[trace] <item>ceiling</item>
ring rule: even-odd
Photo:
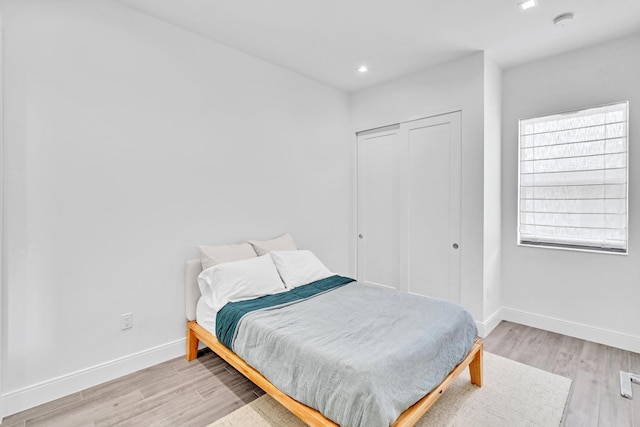
[[[121,3],[162,20],[342,90],[353,92],[450,60],[482,50],[502,67],[507,68],[533,60],[640,31],[640,0],[538,0],[538,6],[525,11],[518,8],[518,0],[215,0],[116,0]],[[563,27],[552,24],[555,17],[567,12],[575,13],[573,23]],[[358,73],[355,69],[364,63],[370,68],[369,73]]]

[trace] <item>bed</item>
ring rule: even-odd
[[[366,325],[376,331],[390,323],[401,331],[409,329],[379,315],[383,311],[378,293],[387,292],[384,297],[393,299],[396,306],[408,311],[415,303],[415,298],[426,305],[417,312],[436,312],[446,303],[360,284],[351,279],[334,276],[296,288],[302,294],[309,294],[314,286],[318,288],[317,293],[283,305],[283,298],[295,298],[292,291],[273,296],[275,308],[263,307],[248,314],[242,312],[242,333],[224,334],[227,326],[221,321],[214,325],[215,318],[205,316],[199,306],[203,299],[197,279],[202,270],[201,259],[187,260],[185,274],[187,329],[187,360],[195,360],[200,342],[207,346],[306,423],[312,426],[337,426],[336,420],[347,425],[374,425],[366,417],[382,421],[382,425],[413,426],[458,376],[468,367],[472,383],[482,387],[482,341],[474,336],[469,343],[469,331],[464,331],[465,349],[450,350],[439,341],[435,341],[438,356],[444,354],[446,368],[441,368],[442,361],[433,356],[416,358],[414,348],[419,341],[410,341],[411,346],[404,346],[402,341],[394,341],[396,333],[389,333],[389,342],[361,341],[346,353],[331,343],[333,335],[355,335],[336,329],[327,334],[321,333],[326,326],[323,319],[340,317],[345,324],[358,323],[354,319],[369,316]],[[362,375],[360,369],[383,373],[376,384],[370,384],[369,375]],[[434,384],[422,379],[418,381],[435,363],[442,372],[427,376]],[[364,391],[355,399],[340,399],[348,394],[349,388]],[[305,335],[316,336],[312,345],[298,343]],[[454,329],[447,329],[448,341],[460,341]],[[300,370],[297,361],[309,356],[313,362],[298,363],[308,371]],[[398,399],[410,399],[408,406],[394,400],[396,394],[402,394]],[[366,330],[359,324],[356,335],[366,337]],[[273,346],[258,350],[257,344],[274,342]],[[318,397],[318,390],[331,390],[326,397]],[[344,364],[341,359],[348,353],[353,359]],[[283,339],[290,342],[285,350],[279,343]],[[305,326],[305,319],[315,316],[315,320]],[[225,306],[221,314],[237,304],[233,303]],[[365,367],[359,366],[358,359],[366,360]],[[360,298],[363,304],[353,304],[354,298]],[[230,337],[236,337],[235,346],[230,345]],[[343,301],[350,309],[339,308]],[[331,377],[337,376],[342,380],[332,382]],[[440,328],[447,328],[447,322],[441,322]],[[379,402],[368,402],[379,395]],[[360,306],[366,307],[366,311],[359,313]],[[402,375],[395,371],[404,366]],[[359,406],[352,401],[365,401]],[[285,330],[285,335],[274,333]],[[311,327],[320,323],[319,329]],[[389,384],[381,388],[379,384]],[[313,408],[322,408],[322,412]]]

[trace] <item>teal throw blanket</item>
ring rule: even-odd
[[[294,302],[307,299],[330,290],[347,284],[355,280],[344,276],[335,275],[330,277],[295,288],[289,291],[248,300],[228,303],[217,313],[216,320],[216,335],[219,341],[228,348],[233,350],[232,345],[236,329],[239,322],[247,313],[258,310],[280,306],[287,305]]]

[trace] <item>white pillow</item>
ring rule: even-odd
[[[214,246],[208,246],[202,245],[198,247],[201,257],[201,262],[203,270],[218,264],[251,258],[255,258],[256,254],[251,245],[247,243],[242,243],[240,244],[233,244]]]
[[[289,233],[285,233],[285,234],[277,238],[265,241],[250,240],[248,241],[252,246],[258,256],[263,255],[272,251],[293,251],[298,250],[292,237]]]
[[[216,312],[229,302],[241,301],[281,292],[286,290],[283,283],[269,254],[249,259],[215,265],[201,272],[198,278],[198,285],[207,302]]]
[[[335,275],[310,251],[306,250],[298,250],[296,251],[273,251],[270,253],[279,273],[287,288],[290,289]]]

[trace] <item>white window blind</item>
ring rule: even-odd
[[[519,153],[520,168],[519,179],[519,244],[525,244],[627,253],[627,202],[628,102],[541,117],[520,120]]]

